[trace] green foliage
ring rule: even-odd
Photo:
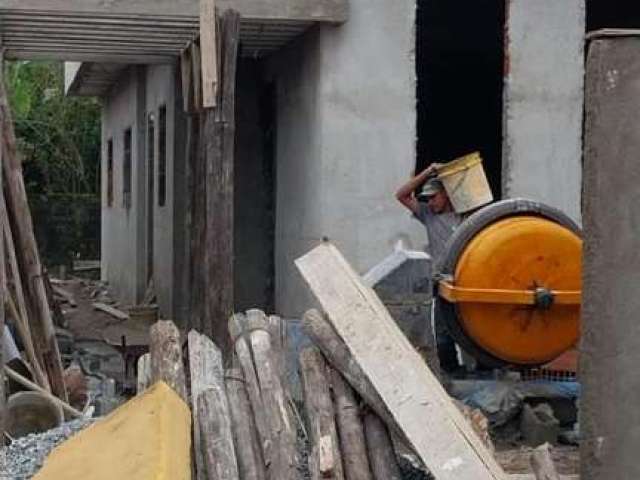
[[[5,69],[5,79],[13,113],[19,149],[22,153],[26,184],[29,194],[96,194],[99,190],[100,138],[100,103],[94,98],[64,97],[63,65],[56,62],[21,62],[7,62]]]

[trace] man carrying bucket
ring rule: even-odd
[[[462,215],[455,212],[447,193],[441,181],[434,177],[440,164],[433,164],[403,185],[396,193],[396,199],[412,212],[415,218],[425,226],[429,243],[428,247],[429,253],[433,259],[436,273],[438,272],[445,255],[447,242],[463,219]],[[456,371],[459,367],[457,352],[454,341],[449,335],[442,319],[435,318],[435,333],[439,359],[442,370],[449,373]],[[422,186],[421,192],[416,196],[415,191]]]

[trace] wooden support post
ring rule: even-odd
[[[225,377],[225,381],[230,410],[240,478],[244,480],[266,480],[266,472],[255,421],[242,371],[238,369],[227,370]]]
[[[189,366],[191,383],[191,395],[194,431],[193,430],[196,471],[198,480],[207,480],[207,472],[205,464],[204,450],[202,443],[202,431],[194,426],[200,425],[203,420],[199,418],[198,402],[201,395],[207,390],[212,388],[219,389],[224,389],[223,372],[221,353],[215,344],[207,337],[193,330],[188,335]]]
[[[316,310],[308,310],[303,317],[303,330],[321,350],[329,363],[344,376],[351,386],[362,398],[369,407],[375,411],[400,438],[404,438],[404,434],[395,421],[384,402],[359,365],[355,360],[344,342],[338,335],[325,316]]]
[[[151,376],[152,384],[162,380],[173,389],[184,401],[188,403],[180,337],[180,333],[172,321],[159,321],[151,327],[150,336]]]
[[[43,278],[43,268],[41,264],[25,187],[21,162],[16,147],[16,138],[3,80],[0,84],[0,114],[2,118],[3,153],[4,195],[8,214],[12,226],[19,263],[25,276],[23,279],[25,291],[32,314],[30,317],[33,334],[43,358],[43,363],[49,379],[53,393],[59,398],[66,401],[67,396],[63,378],[63,373],[61,360]]]
[[[560,480],[560,479],[551,456],[549,443],[545,443],[545,444],[535,449],[530,458],[530,462],[537,480]]]
[[[226,321],[233,312],[233,294],[234,272],[233,266],[234,228],[233,212],[234,208],[235,110],[235,91],[240,19],[236,11],[228,10],[223,15],[221,22],[220,41],[222,73],[217,105],[215,109],[206,109],[204,133],[207,184],[206,191],[206,241],[205,245],[207,273],[205,283],[207,324],[204,333],[208,334],[222,350],[225,358],[230,358],[231,347],[227,332]]]
[[[138,359],[137,368],[137,394],[141,394],[148,388],[151,386],[151,361],[150,354],[146,353]]]
[[[4,368],[5,364],[3,343],[2,339],[4,335],[5,321],[5,297],[7,290],[7,285],[5,267],[5,246],[3,233],[0,231],[0,448],[6,443],[4,435],[5,429],[6,395],[5,388],[5,377]],[[3,152],[4,148],[4,143],[3,136],[0,134],[0,197],[4,200],[3,177],[2,173],[4,160]],[[0,41],[0,83],[4,83],[4,51]],[[3,111],[0,109],[0,127],[4,124]],[[2,231],[2,224],[0,228]]]
[[[203,108],[211,108],[217,106],[218,73],[218,55],[216,37],[216,13],[215,0],[200,0],[200,35],[202,76],[203,98]]]
[[[345,477],[349,480],[373,480],[368,458],[361,410],[358,400],[354,391],[339,372],[333,368],[329,368],[338,430]]]
[[[315,453],[310,459],[309,467],[313,478],[329,478],[339,480],[345,479],[343,468],[337,429],[335,422],[335,414],[330,391],[330,381],[328,367],[324,358],[316,347],[311,346],[304,349],[300,354],[299,361],[307,418],[308,429],[312,448]]]
[[[402,476],[397,461],[390,435],[386,427],[380,418],[374,412],[368,412],[364,418],[364,427],[368,451],[368,456],[374,480],[401,480]],[[459,477],[471,480],[472,477]]]
[[[333,245],[325,242],[297,261],[296,265],[326,312],[331,323],[394,417],[422,462],[438,480],[457,480],[463,478],[503,480],[506,475],[422,359],[399,329],[378,297],[362,280]]]
[[[202,450],[206,466],[207,475],[201,477],[210,480],[240,480],[233,440],[232,428],[228,402],[224,388],[210,388],[205,390],[198,395],[197,406],[199,425],[202,437]]]

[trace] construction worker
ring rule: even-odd
[[[433,164],[411,179],[396,192],[396,199],[412,212],[413,216],[425,226],[428,239],[428,252],[434,261],[434,273],[439,273],[446,251],[446,243],[463,220],[462,216],[456,213],[442,184],[434,175],[439,164]],[[459,369],[457,353],[454,341],[449,335],[442,319],[434,318],[434,327],[440,365],[442,370],[451,373]],[[416,196],[415,192],[421,187],[420,193]]]

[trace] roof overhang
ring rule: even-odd
[[[199,0],[0,0],[0,34],[7,59],[39,59],[130,64],[171,63],[199,31]],[[241,43],[245,55],[259,56],[279,48],[317,22],[340,23],[346,21],[348,14],[348,0],[216,0],[218,10],[235,9],[241,16]]]

